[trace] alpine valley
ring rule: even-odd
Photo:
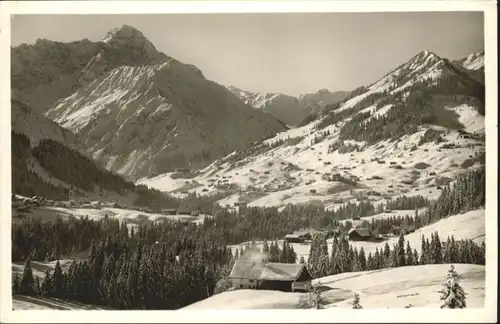
[[[14,309],[98,309],[305,308],[350,307],[353,301],[366,308],[439,307],[441,302],[435,291],[443,283],[450,264],[454,263],[468,294],[468,307],[484,307],[485,249],[485,99],[484,51],[451,60],[424,49],[372,83],[353,89],[323,89],[296,97],[280,93],[257,93],[208,80],[198,68],[160,52],[139,30],[127,25],[110,31],[102,41],[81,40],[65,43],[42,39],[31,45],[25,44],[11,48],[12,184],[12,254]],[[255,255],[267,255],[270,262],[306,264],[315,285],[323,285],[324,293],[240,289],[229,279],[236,261],[253,260]],[[299,244],[284,237],[297,231],[319,234]],[[354,240],[349,237],[356,227],[373,233],[374,240]],[[317,296],[314,303],[303,298],[311,294]]]

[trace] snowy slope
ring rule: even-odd
[[[360,149],[346,152],[330,151],[329,147],[338,142],[340,132],[345,123],[362,113],[367,114],[366,121],[387,115],[393,108],[392,104],[378,105],[368,101],[342,120],[319,129],[318,125],[328,116],[318,118],[306,125],[284,131],[264,141],[264,146],[255,146],[254,153],[247,153],[243,156],[233,153],[203,169],[197,177],[188,180],[197,185],[186,185],[179,181],[172,181],[169,174],[163,174],[151,179],[141,179],[140,183],[168,192],[183,190],[203,195],[224,191],[230,196],[219,202],[224,205],[246,200],[250,206],[274,206],[281,208],[287,204],[305,203],[320,200],[327,209],[333,209],[344,203],[358,201],[357,195],[377,192],[368,198],[373,201],[383,203],[384,198],[405,195],[422,195],[435,200],[439,195],[441,186],[469,168],[485,162],[481,157],[484,152],[484,137],[464,138],[455,129],[437,125],[421,124],[416,131],[399,137],[397,141],[385,140],[369,145],[365,142],[344,141],[343,145],[357,145]],[[381,98],[402,95],[403,101],[419,82],[434,82],[444,76],[452,75],[462,78],[449,63],[430,51],[423,51],[409,60],[339,105],[335,113],[343,112],[359,104],[371,95],[378,94]],[[451,113],[464,130],[481,134],[484,130],[484,117],[477,112],[476,104],[472,102],[461,104],[452,100],[443,104],[442,111]],[[442,131],[444,142],[437,144],[433,142],[419,143],[424,135],[430,128]],[[342,183],[328,181],[327,177],[337,173],[346,178],[358,178],[356,187]],[[473,84],[473,80],[465,79],[465,84]],[[221,189],[220,183],[225,184],[225,189]]]
[[[484,209],[478,209],[465,213],[451,216],[417,230],[413,233],[405,235],[405,240],[409,242],[412,248],[417,250],[420,255],[421,249],[421,239],[422,235],[430,239],[432,233],[437,231],[441,239],[444,240],[449,236],[453,235],[456,240],[466,239],[470,239],[479,244],[485,240],[485,214]],[[380,250],[384,248],[386,241],[392,249],[392,244],[397,244],[398,237],[394,236],[383,242],[374,242],[352,241],[348,243],[359,250],[363,248],[367,256],[370,252],[373,254],[377,248]],[[307,263],[310,249],[310,243],[291,243],[298,257],[297,261],[303,256]],[[391,216],[395,216],[414,215],[409,211],[399,211],[391,214]],[[236,250],[251,242],[244,242],[240,244],[230,246],[234,255]],[[374,218],[380,218],[391,217],[385,213],[372,216]],[[256,245],[260,250],[264,246],[262,241],[256,241]],[[327,240],[328,246],[330,253],[333,239]],[[283,242],[282,240],[278,240],[279,247]]]
[[[437,291],[441,289],[450,265],[446,264],[438,265],[429,265],[382,269],[381,270],[347,273],[315,279],[323,284],[332,288],[321,295],[331,302],[326,308],[352,308],[351,302],[354,293],[360,294],[362,308],[403,308],[410,304],[414,307],[435,308],[441,305],[440,295]],[[184,308],[181,310],[214,309],[271,309],[275,308],[288,309],[295,309],[302,294],[260,290],[235,290],[218,294]],[[469,308],[479,308],[484,307],[485,290],[485,267],[480,265],[460,264],[455,264],[455,269],[462,278],[461,284],[467,293],[467,304]]]

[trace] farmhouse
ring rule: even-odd
[[[348,233],[348,236],[349,240],[354,241],[369,241],[375,238],[371,230],[367,228],[351,228]]]
[[[305,264],[296,264],[276,263],[246,260],[237,260],[234,265],[229,278],[236,289],[250,289],[277,290],[287,292],[305,292],[311,283],[312,277]]]
[[[299,234],[295,234],[289,234],[285,235],[285,241],[289,243],[301,243],[305,241],[305,238]]]
[[[411,227],[397,226],[393,225],[391,228],[391,234],[396,235],[400,235],[402,232],[404,236],[405,235],[413,232],[414,230],[415,229]]]
[[[175,209],[163,209],[161,210],[162,214],[171,215],[175,215],[177,214],[177,210]]]

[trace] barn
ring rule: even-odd
[[[305,241],[304,237],[298,234],[294,234],[289,234],[285,235],[285,241],[289,243],[301,243]]]
[[[354,241],[370,241],[374,239],[374,236],[372,232],[369,228],[351,228],[348,233],[348,236],[349,240]]]
[[[304,292],[311,284],[312,277],[305,264],[293,264],[279,263],[263,262],[248,260],[237,260],[234,265],[229,278],[236,289],[251,289],[274,290],[289,292]]]
[[[175,209],[162,209],[161,212],[162,214],[169,215],[175,215],[177,214],[177,210]]]

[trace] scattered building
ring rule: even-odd
[[[303,236],[293,233],[295,234],[289,234],[285,235],[285,241],[289,243],[303,243],[305,240]]]
[[[351,228],[348,233],[348,236],[349,240],[354,241],[369,241],[374,240],[375,236],[369,228]]]
[[[397,226],[393,225],[391,228],[390,233],[394,235],[398,235],[398,237],[401,233],[404,235],[414,232],[414,228],[413,227]]]
[[[311,284],[312,277],[305,264],[297,264],[275,263],[258,261],[244,260],[237,260],[234,265],[229,278],[236,289],[251,289],[274,290],[289,292],[304,292]]]
[[[175,209],[169,209],[163,208],[165,209],[161,209],[161,213],[163,214],[170,215],[175,215],[177,214],[177,210]]]

